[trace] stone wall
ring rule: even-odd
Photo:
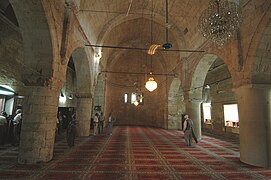
[[[11,84],[13,83],[18,85],[21,79],[21,73],[24,68],[25,68],[22,63],[24,58],[23,55],[23,42],[21,34],[19,28],[12,23],[4,16],[0,13],[0,61],[1,65],[0,74],[0,83],[3,84]],[[19,88],[12,86],[15,91]]]

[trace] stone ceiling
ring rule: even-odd
[[[86,0],[81,0],[80,5],[79,15],[81,23],[87,32],[92,44],[136,47],[149,48],[150,44],[162,44],[166,43],[165,32],[166,25],[165,21],[166,5],[166,0]],[[170,27],[169,30],[169,42],[173,44],[173,49],[198,49],[205,40],[198,31],[197,25],[200,14],[208,5],[209,0],[169,0],[169,14],[168,18]],[[103,48],[102,64],[104,68],[110,61],[114,61],[110,57],[117,52],[121,54],[126,52],[122,50],[108,49]],[[179,57],[184,56],[180,52]],[[172,55],[163,55],[169,57]]]

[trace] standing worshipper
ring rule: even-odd
[[[98,113],[95,113],[94,119],[93,123],[94,121],[94,135],[97,135],[98,133],[98,125],[99,121],[98,117]]]
[[[101,112],[99,118],[98,117],[99,122],[98,123],[99,129],[99,133],[103,133],[103,128],[104,124],[103,126],[104,122],[104,119],[103,112]]]
[[[16,144],[17,146],[20,140],[20,136],[22,121],[22,111],[21,109],[17,109],[16,112],[16,114],[14,118],[13,119],[13,125],[14,125],[13,129],[13,133],[14,137],[13,142],[12,144],[16,146]]]
[[[72,120],[69,123],[67,129],[66,136],[67,142],[70,147],[73,146],[74,146],[74,144],[76,133],[76,115],[75,112],[72,116]]]
[[[185,121],[184,122],[184,126],[183,131],[184,129],[184,135],[185,141],[188,146],[192,146],[192,140],[193,136],[192,135],[193,131],[192,127],[193,129],[193,122],[189,117],[187,114],[184,117]]]
[[[58,121],[60,123],[56,124],[59,126],[57,126],[58,130],[58,134],[61,134],[62,130],[63,120],[63,116],[62,111],[58,111],[58,117],[57,115]]]
[[[113,123],[113,118],[110,112],[109,115],[108,120],[109,134],[112,135]]]
[[[6,116],[2,115],[0,115],[0,145],[4,144],[5,143],[7,128],[7,121]]]

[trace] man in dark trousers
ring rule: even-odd
[[[72,116],[72,119],[68,125],[67,130],[66,139],[67,137],[67,142],[70,147],[73,146],[74,146],[74,144],[76,133],[76,116],[75,112]]]
[[[104,119],[103,112],[101,112],[98,119],[99,120],[98,125],[99,129],[99,133],[103,133]]]

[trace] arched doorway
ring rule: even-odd
[[[188,115],[190,116],[194,123],[194,132],[197,138],[201,140],[201,104],[203,100],[202,98],[203,96],[202,91],[203,93],[203,88],[206,76],[211,66],[218,57],[216,55],[210,54],[205,54],[201,59],[197,65],[192,77],[191,85],[189,91],[188,89],[189,99],[186,108]]]
[[[239,122],[237,100],[232,90],[233,86],[232,85],[232,80],[231,75],[226,64],[225,64],[221,58],[217,57],[208,70],[204,83],[203,88],[203,98],[201,110],[201,116],[202,128],[204,132],[212,133],[217,135],[221,135],[233,138],[239,138]]]

